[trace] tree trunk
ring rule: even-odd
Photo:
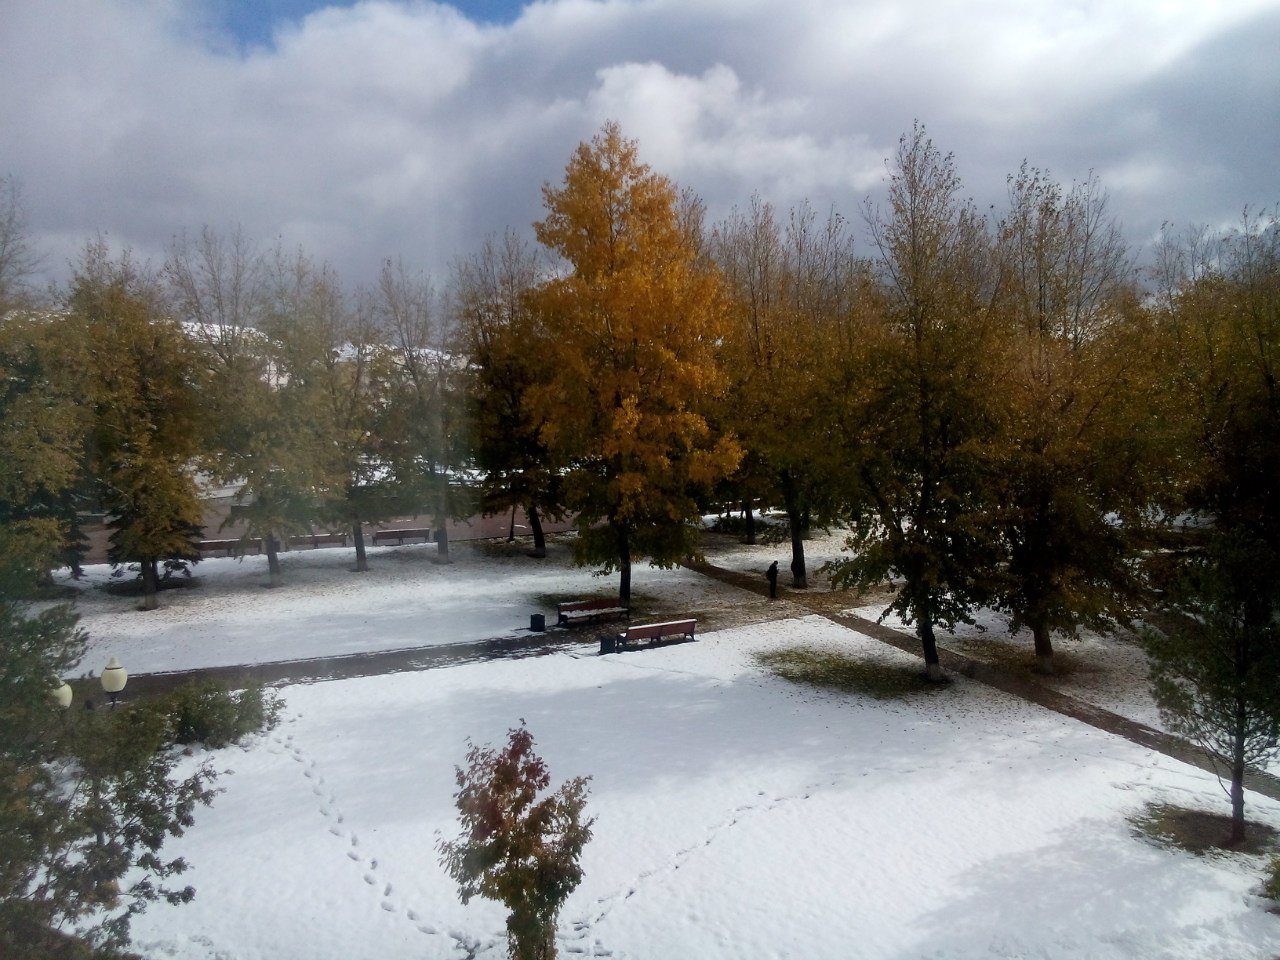
[[[941,667],[932,618],[932,606],[926,595],[920,595],[915,603],[915,613],[917,620],[917,632],[922,644],[925,662],[925,673],[928,680],[935,682],[940,682],[946,679]]]
[[[436,538],[437,546],[437,554],[433,562],[444,564],[451,563],[447,526],[445,522],[437,518]]]
[[[278,553],[279,544],[273,531],[267,535],[264,539],[268,559],[269,573],[269,587],[274,588],[282,586],[282,576]]]
[[[793,587],[800,589],[807,589],[807,574],[802,535],[797,528],[793,527],[791,536],[792,556],[790,567],[793,579]]]
[[[1230,795],[1232,810],[1232,818],[1231,831],[1228,844],[1234,846],[1243,842],[1245,838],[1244,798],[1245,751],[1248,730],[1246,706],[1243,696],[1236,699],[1236,710],[1233,734],[1232,773]]]
[[[518,506],[513,505],[511,516],[510,518],[509,533],[507,540],[508,543],[514,542],[515,536],[515,523]]]
[[[793,587],[797,589],[807,589],[807,573],[804,553],[802,512],[794,482],[789,474],[783,473],[781,484],[791,537],[792,556],[790,567],[793,579]]]
[[[619,605],[623,607],[629,607],[631,594],[631,562],[629,540],[629,534],[625,527],[615,527],[619,553],[620,576],[619,595]]]
[[[742,505],[745,528],[745,543],[749,545],[756,545],[756,528],[753,507],[750,500],[744,500]]]
[[[1037,661],[1037,672],[1047,675],[1053,675],[1055,671],[1054,666],[1054,655],[1049,628],[1043,619],[1039,619],[1032,625],[1033,631],[1035,653]]]
[[[512,911],[508,918],[507,925],[509,957],[513,960],[555,960],[557,953],[555,938],[556,925],[554,919],[549,923],[543,923],[526,908]]]
[[[71,513],[68,542],[69,560],[69,565],[73,578],[78,581],[83,578],[84,574],[82,563],[84,556],[84,551],[81,545],[84,536],[77,512],[73,510]]]
[[[534,549],[531,556],[535,558],[546,558],[546,544],[545,535],[536,505],[531,503],[526,506],[526,512],[533,535],[534,541]]]
[[[143,600],[142,609],[148,611],[158,609],[158,578],[155,558],[142,558],[140,563],[143,585]]]
[[[361,521],[357,519],[352,522],[352,532],[356,555],[356,572],[367,572],[368,568],[365,542],[363,534],[363,527]]]

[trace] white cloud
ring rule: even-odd
[[[1279,2],[1275,0],[1077,2],[841,0],[540,0],[507,26],[476,26],[445,4],[385,0],[320,11],[278,32],[274,46],[240,53],[214,30],[197,0],[7,0],[0,43],[0,168],[22,181],[34,225],[56,264],[71,253],[69,240],[101,230],[154,256],[178,230],[238,223],[266,243],[280,236],[336,263],[350,281],[368,281],[383,257],[401,255],[442,277],[451,258],[471,252],[484,235],[540,217],[540,185],[558,179],[572,146],[616,118],[652,166],[705,195],[715,216],[757,191],[783,206],[805,199],[851,214],[884,180],[883,160],[917,117],[956,161],[977,200],[999,203],[1005,176],[1025,157],[1067,181],[1098,169],[1120,215],[1140,238],[1162,220],[1219,222],[1244,206],[1276,202],[1273,158],[1280,140]]]

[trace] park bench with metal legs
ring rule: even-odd
[[[202,540],[197,543],[197,549],[201,555],[210,554],[220,554],[226,556],[242,556],[248,554],[261,554],[263,547],[263,540],[255,538],[256,539],[226,539]]]
[[[347,538],[346,533],[325,533],[321,534],[314,534],[290,536],[287,541],[288,550],[309,547],[315,549],[324,546],[346,546]]]
[[[695,640],[696,619],[686,619],[659,623],[631,625],[620,635],[607,635],[602,637],[600,654],[621,652],[643,641],[648,646],[654,646],[666,642],[682,642]]]
[[[375,531],[372,536],[372,541],[375,546],[393,541],[398,545],[402,545],[407,541],[418,541],[429,542],[432,538],[432,530],[428,528],[400,528]]]
[[[625,616],[628,612],[628,608],[620,604],[616,598],[596,598],[598,599],[566,602],[557,605],[558,625],[569,626]]]

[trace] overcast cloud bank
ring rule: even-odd
[[[1096,173],[1134,245],[1148,243],[1164,221],[1229,226],[1245,207],[1272,206],[1280,197],[1275,161],[1280,151],[1280,4],[1277,0],[1076,2],[841,0],[542,0],[504,25],[474,23],[446,4],[384,0],[322,10],[277,30],[273,46],[239,47],[198,0],[8,0],[0,14],[0,175],[13,174],[22,186],[36,240],[54,277],[95,230],[156,259],[179,230],[238,225],[263,244],[281,238],[333,263],[350,283],[369,282],[383,258],[400,256],[444,281],[449,263],[508,226],[522,230],[541,215],[541,185],[559,179],[571,149],[611,118],[640,143],[642,159],[706,199],[713,220],[758,192],[782,208],[806,199],[858,219],[864,199],[878,200],[896,139],[919,118],[942,149],[953,151],[969,192],[982,207],[1003,203],[1005,179],[1025,158],[1066,183]]]

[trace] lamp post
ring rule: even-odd
[[[65,711],[70,707],[73,697],[73,690],[62,678],[54,677],[57,682],[50,692],[50,697],[55,705]]]
[[[124,688],[127,682],[128,676],[127,672],[116,657],[112,657],[102,672],[101,677],[101,684],[104,691],[110,698],[112,707],[116,705],[118,695]]]

